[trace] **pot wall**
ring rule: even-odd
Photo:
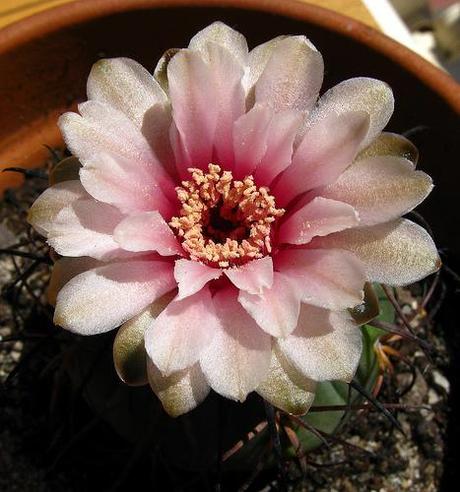
[[[421,151],[420,167],[433,176],[436,188],[420,210],[433,226],[438,243],[460,252],[460,237],[454,212],[458,197],[459,170],[456,162],[460,153],[460,128],[457,110],[460,106],[460,92],[457,85],[446,76],[404,48],[359,23],[324,10],[286,0],[282,5],[275,1],[227,2],[236,5],[253,5],[273,12],[213,7],[164,7],[182,2],[93,0],[79,2],[62,8],[49,11],[4,30],[0,35],[0,159],[2,165],[36,165],[43,162],[48,153],[43,145],[57,146],[62,144],[56,124],[57,116],[85,98],[85,82],[92,63],[102,57],[124,56],[133,57],[151,70],[165,49],[173,46],[182,47],[195,32],[216,19],[220,19],[244,33],[252,46],[280,34],[306,34],[324,55],[326,69],[324,90],[345,78],[364,75],[381,79],[389,83],[395,91],[396,109],[388,130],[409,134]],[[163,7],[145,10],[147,6],[158,5]],[[135,11],[135,4],[143,8]]]

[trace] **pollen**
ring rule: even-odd
[[[207,172],[193,168],[188,169],[192,179],[182,182],[182,186],[175,188],[181,207],[179,216],[173,217],[169,224],[174,231],[192,260],[200,261],[213,266],[226,267],[242,264],[253,259],[260,258],[271,253],[272,248],[271,244],[272,228],[275,221],[285,213],[284,209],[277,209],[274,198],[267,187],[257,187],[252,176],[247,176],[242,181],[234,180],[231,171],[223,171],[217,164],[209,164]]]

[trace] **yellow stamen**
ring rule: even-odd
[[[190,168],[191,180],[182,182],[182,187],[175,188],[181,205],[180,215],[171,219],[170,224],[182,242],[182,246],[190,255],[191,259],[222,267],[243,263],[252,259],[260,258],[271,252],[271,225],[276,219],[284,214],[284,210],[276,208],[274,198],[266,187],[257,187],[252,176],[247,176],[241,181],[234,180],[231,171],[222,171],[218,165],[209,164],[207,173],[199,169]]]

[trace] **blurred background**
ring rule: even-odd
[[[460,81],[460,1],[456,0],[300,0],[334,10],[340,13],[354,18],[370,26],[377,28],[419,54],[433,63],[449,72],[455,78]],[[0,0],[0,28],[37,12],[63,4],[79,0]]]

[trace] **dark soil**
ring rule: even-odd
[[[139,443],[131,444],[119,437],[100,415],[96,415],[83,398],[83,387],[75,393],[66,374],[66,348],[72,348],[73,336],[63,336],[52,324],[52,309],[47,305],[45,292],[50,268],[47,249],[42,240],[25,225],[26,211],[33,199],[46,185],[46,179],[29,178],[20,190],[8,193],[0,206],[0,247],[22,251],[28,258],[4,253],[0,256],[0,282],[2,289],[0,304],[0,380],[3,384],[0,395],[0,490],[7,492],[138,490],[247,490],[284,490],[274,471],[221,477],[218,468],[209,473],[179,473],[164,461],[157,445],[146,449]],[[397,292],[398,300],[417,335],[428,342],[432,348],[429,358],[415,343],[396,341],[390,345],[401,352],[401,357],[390,357],[395,371],[385,373],[378,398],[381,402],[405,405],[402,409],[393,409],[406,435],[396,430],[385,416],[372,409],[356,410],[339,435],[329,440],[330,448],[323,446],[294,463],[285,463],[287,488],[294,491],[374,491],[390,492],[403,490],[426,492],[451,489],[448,482],[457,473],[454,455],[459,426],[451,409],[458,390],[453,377],[458,368],[459,332],[453,332],[458,282],[448,267],[441,272],[427,306],[422,306],[434,278],[428,279],[422,284]],[[164,423],[167,418],[163,415],[158,418]]]

